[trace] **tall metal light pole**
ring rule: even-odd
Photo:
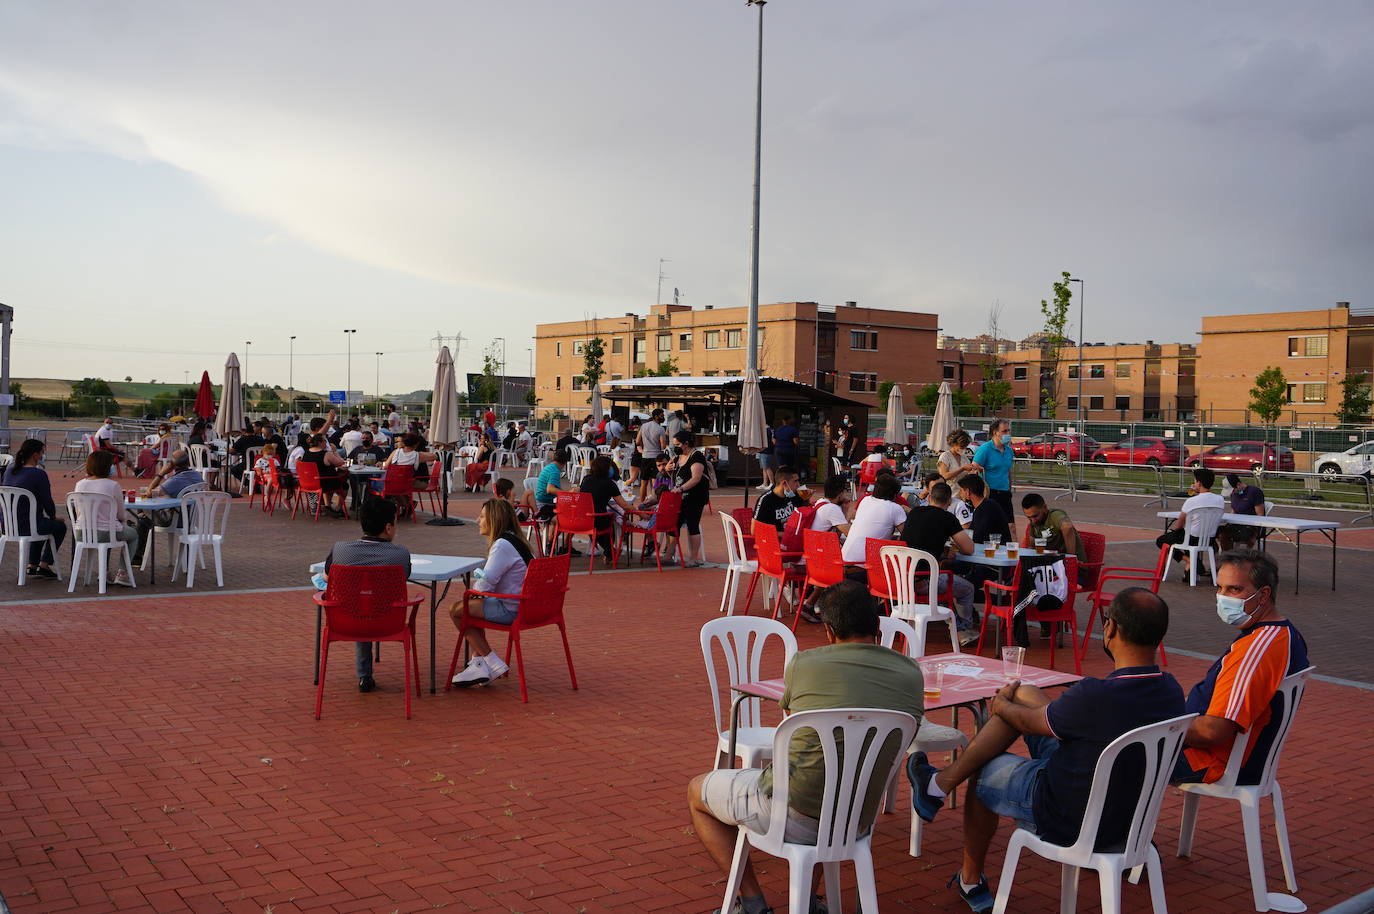
[[[294,407],[294,377],[293,373],[294,365],[294,341],[297,337],[293,334],[289,339],[289,394],[288,413],[293,413]]]
[[[385,354],[379,351],[375,352],[376,358],[376,377],[374,391],[375,395],[374,411],[380,413],[380,358]]]
[[[251,341],[245,341],[245,353],[242,367],[243,369],[243,385],[245,392],[244,401],[245,399],[245,411],[251,408],[247,405],[248,398],[247,394],[251,389],[247,370],[249,349],[252,345]]]
[[[501,377],[500,386],[497,398],[498,403],[503,405],[506,379],[506,348],[507,342],[504,337],[493,338],[493,342],[500,341],[502,344]],[[503,408],[500,412],[501,419],[504,419],[505,410]]]
[[[357,329],[344,329],[347,345],[347,351],[345,401],[345,406],[352,406],[349,402],[351,398],[351,341],[352,335],[356,333]]]
[[[1085,343],[1083,337],[1084,281],[1078,278],[1070,278],[1068,282],[1077,282],[1080,286],[1079,327],[1078,336],[1078,388],[1077,397],[1079,430],[1080,434],[1084,433],[1083,425],[1086,414],[1083,397],[1083,351]],[[1080,459],[1084,456],[1080,446]]]
[[[0,394],[6,395],[0,403],[0,425],[8,429],[10,408],[8,404],[8,396],[10,392],[10,352],[12,329],[12,322],[14,310],[11,306],[0,304]]]
[[[762,68],[763,52],[763,13],[767,0],[747,0],[747,6],[758,6],[758,14],[755,132],[751,234],[751,255],[749,275],[750,296],[748,317],[747,356],[747,371],[758,371],[758,334],[759,314],[758,294],[761,155]]]

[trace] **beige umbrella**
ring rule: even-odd
[[[893,384],[889,392],[886,419],[886,427],[883,440],[884,444],[901,446],[907,444],[906,427],[906,419],[900,385]]]
[[[741,390],[740,409],[737,440],[737,445],[744,454],[757,454],[767,446],[767,435],[765,411],[757,370],[748,369]],[[749,486],[749,478],[746,472],[746,483],[744,487],[745,506],[748,504]]]
[[[244,423],[244,407],[240,377],[240,363],[236,355],[231,352],[225,364],[224,380],[216,416],[215,429],[220,438],[227,439],[228,435],[241,433]]]
[[[453,358],[448,347],[444,346],[440,351],[436,360],[437,368],[432,397],[429,431],[429,437],[432,442],[444,444],[452,444],[458,441],[462,433],[459,426],[455,370]]]
[[[931,451],[938,454],[944,451],[947,446],[947,437],[955,428],[955,422],[952,403],[952,393],[948,382],[942,382],[938,392],[938,398],[926,444]]]
[[[598,383],[593,386],[591,394],[590,403],[591,412],[594,423],[599,425],[604,417],[604,408],[601,391]]]

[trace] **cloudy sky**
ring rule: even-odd
[[[642,310],[654,302],[658,261],[689,304],[741,305],[746,293],[756,13],[739,0],[348,2],[9,1],[0,13],[0,300],[16,307],[15,375],[180,380],[247,348],[251,380],[286,385],[288,338],[296,334],[294,380],[299,388],[343,387],[347,371],[343,328],[354,328],[353,387],[373,391],[378,352],[386,392],[432,384],[435,334],[465,334],[460,370],[502,336],[511,373],[525,373],[534,323]],[[761,299],[860,303],[938,313],[948,333],[976,334],[999,301],[1005,330],[1016,337],[1039,328],[1038,303],[1062,269],[1087,279],[1088,340],[1194,340],[1200,314],[1374,304],[1374,8],[1367,2],[989,2],[773,0],[767,8]]]

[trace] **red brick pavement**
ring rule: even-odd
[[[330,672],[322,722],[311,719],[310,649],[313,627],[307,592],[173,597],[4,607],[0,653],[9,682],[0,752],[0,890],[16,912],[47,911],[467,911],[709,911],[717,904],[721,880],[692,834],[684,804],[686,781],[707,767],[713,746],[697,638],[699,624],[716,615],[720,570],[579,575],[570,594],[571,638],[582,690],[570,690],[556,635],[537,631],[527,638],[531,702],[522,706],[514,682],[418,699],[413,720],[403,720],[398,652],[388,647],[374,694],[356,692],[346,645]],[[1366,888],[1374,863],[1374,806],[1366,789],[1374,732],[1362,721],[1374,708],[1369,692],[1318,682],[1310,688],[1285,760],[1289,819],[1303,897],[1314,910]],[[1158,834],[1173,910],[1247,911],[1248,889],[1239,821],[1234,808],[1207,807],[1192,860],[1173,858],[1180,803],[1170,795]],[[958,817],[948,815],[926,831],[924,857],[906,857],[906,815],[883,819],[874,850],[885,910],[961,909],[943,883],[958,861]],[[1027,860],[1017,885],[1016,911],[1056,911],[1058,876],[1044,861]],[[761,868],[764,884],[781,898],[786,868],[768,859]],[[1170,669],[1187,685],[1199,677],[1205,663],[1178,657]],[[1145,910],[1146,889],[1127,886],[1128,908]],[[1091,910],[1097,886],[1083,879],[1084,907]],[[1093,651],[1089,671],[1102,673],[1106,660]],[[441,657],[452,649],[453,634],[442,632]],[[805,629],[804,647],[820,642],[818,631]]]

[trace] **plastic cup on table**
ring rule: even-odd
[[[1047,540],[1045,536],[1037,536],[1034,541],[1036,554],[1042,554],[1046,551]]]
[[[936,663],[927,666],[923,669],[924,675],[924,697],[928,700],[939,699],[942,693],[944,675],[946,663]]]
[[[1025,648],[1018,646],[1004,646],[1002,650],[1003,668],[1004,676],[1007,682],[1015,681],[1021,679],[1024,662]]]
[[[995,557],[997,549],[996,544],[989,542],[984,545],[984,557],[991,558]]]
[[[1016,559],[1018,555],[1019,547],[1016,542],[1010,542],[1007,546],[1007,557],[1010,559]]]

